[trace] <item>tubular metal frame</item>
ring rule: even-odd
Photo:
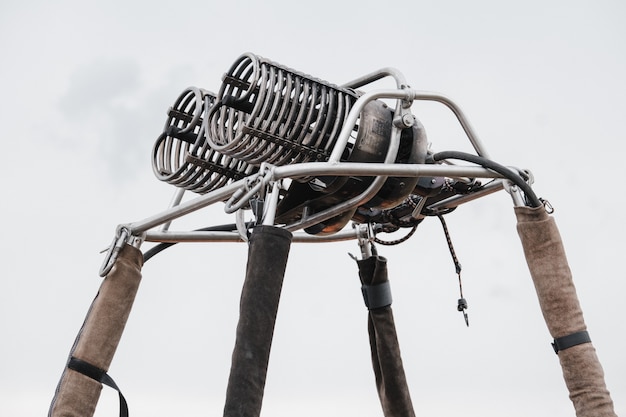
[[[225,210],[228,214],[236,212],[246,205],[249,199],[259,194],[268,193],[273,202],[258,221],[264,224],[273,224],[278,192],[283,180],[323,175],[342,176],[363,176],[376,177],[370,186],[358,196],[292,224],[281,225],[294,234],[294,242],[312,243],[331,242],[357,239],[363,235],[362,225],[354,224],[351,230],[344,230],[328,236],[308,235],[300,230],[359,206],[376,194],[388,176],[413,177],[444,177],[458,179],[495,179],[472,194],[456,195],[426,207],[433,210],[443,210],[453,208],[481,197],[505,189],[512,197],[515,206],[525,205],[519,190],[500,174],[488,169],[473,165],[421,164],[406,164],[394,163],[398,149],[401,129],[410,127],[415,119],[410,110],[414,101],[432,101],[441,103],[453,112],[477,154],[488,159],[487,151],[462,110],[453,100],[439,93],[414,90],[407,86],[402,73],[392,68],[384,68],[347,83],[341,87],[357,88],[391,75],[396,82],[398,89],[374,90],[361,95],[350,110],[327,162],[308,162],[279,166],[263,162],[258,172],[182,203],[183,191],[177,190],[169,208],[142,220],[118,226],[116,235],[108,251],[100,271],[100,276],[105,276],[111,268],[121,247],[126,243],[139,247],[144,241],[157,242],[244,242],[246,237],[236,232],[169,231],[170,224],[174,220],[218,202],[226,201]],[[389,148],[384,163],[340,162],[341,156],[349,142],[351,134],[365,105],[376,99],[396,99],[396,108]],[[160,230],[151,230],[159,226]]]

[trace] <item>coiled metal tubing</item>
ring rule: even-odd
[[[251,166],[245,162],[223,154],[208,145],[203,121],[206,117],[208,111],[215,102],[216,98],[214,93],[195,87],[190,87],[183,91],[174,104],[168,111],[168,117],[163,131],[154,144],[152,162],[153,170],[157,178],[172,185],[199,193],[206,193],[219,188],[232,181],[240,179],[256,171],[256,167]]]
[[[266,162],[276,165],[284,165],[305,162],[326,161],[331,153],[345,120],[358,96],[354,90],[339,87],[288,68],[253,54],[247,53],[240,56],[225,75],[215,103],[210,109],[204,122],[208,142],[213,149],[237,159],[256,165]]]

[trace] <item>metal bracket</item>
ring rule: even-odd
[[[512,182],[507,180],[503,182],[503,187],[506,192],[510,194],[514,204],[514,206],[518,207],[522,206],[526,206],[526,203],[521,191],[520,191],[519,187]],[[513,167],[509,167],[511,169],[524,174],[527,177],[526,182],[531,186],[534,182],[534,176],[530,170],[526,169],[520,169]]]
[[[110,272],[114,265],[120,252],[126,243],[139,249],[144,240],[145,234],[140,235],[142,236],[133,235],[130,229],[124,225],[119,225],[116,231],[116,234],[111,244],[106,252],[105,258],[99,272],[100,277],[105,277]]]
[[[402,106],[398,109],[400,110],[395,116],[393,122],[394,126],[398,128],[403,129],[412,127],[416,123],[416,119],[410,109],[412,102],[407,100],[402,100]]]
[[[246,178],[242,186],[234,192],[225,204],[224,211],[229,214],[231,214],[244,207],[249,201],[253,197],[258,194],[263,195],[266,188],[271,181],[273,164],[262,163],[258,172]]]
[[[275,221],[275,217],[280,194],[280,190],[282,187],[282,180],[276,181],[270,181],[267,186],[269,191],[265,191],[268,196],[264,209],[262,223],[264,225],[273,225]]]
[[[375,235],[372,224],[366,223],[368,224],[357,224],[352,226],[356,229],[357,241],[360,248],[361,252],[362,259],[366,259],[372,256],[375,250],[372,243]]]

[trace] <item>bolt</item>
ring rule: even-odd
[[[408,128],[413,126],[415,121],[415,120],[412,114],[408,113],[407,113],[395,118],[394,118],[393,122],[396,127],[401,128]]]

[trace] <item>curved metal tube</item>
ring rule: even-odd
[[[406,88],[407,84],[406,80],[404,76],[400,71],[395,68],[391,67],[386,67],[375,71],[341,85],[345,88],[358,88],[368,84],[372,83],[388,76],[392,77],[396,82],[397,87],[401,89]]]
[[[297,222],[286,226],[285,228],[290,231],[293,231],[311,226],[340,214],[348,210],[358,206],[368,201],[375,196],[387,180],[387,176],[378,176],[363,193],[344,202],[336,205],[328,209],[304,218]],[[394,126],[392,129],[389,146],[384,162],[384,164],[392,164],[396,159],[400,143],[401,130]]]
[[[230,197],[236,191],[244,186],[246,178],[236,181],[216,190],[186,202],[180,204],[167,210],[163,211],[143,220],[125,225],[125,228],[129,230],[133,235],[138,235],[152,228],[167,222],[198,210],[217,202],[222,201]]]
[[[421,91],[412,91],[413,95],[411,100],[422,100],[439,102],[447,106],[455,115],[465,132],[467,136],[478,155],[487,158],[489,158],[487,151],[462,110],[452,99],[442,94],[433,92]]]
[[[341,131],[340,135],[328,160],[330,162],[338,162],[349,140],[352,128],[356,123],[361,112],[367,103],[373,100],[380,99],[398,99],[406,101],[422,100],[439,102],[447,106],[455,115],[475,150],[481,156],[488,158],[488,154],[481,141],[469,122],[469,121],[459,106],[446,96],[438,93],[413,90],[409,89],[391,90],[374,90],[364,94],[356,101],[349,114]],[[398,110],[395,114],[399,115]]]

